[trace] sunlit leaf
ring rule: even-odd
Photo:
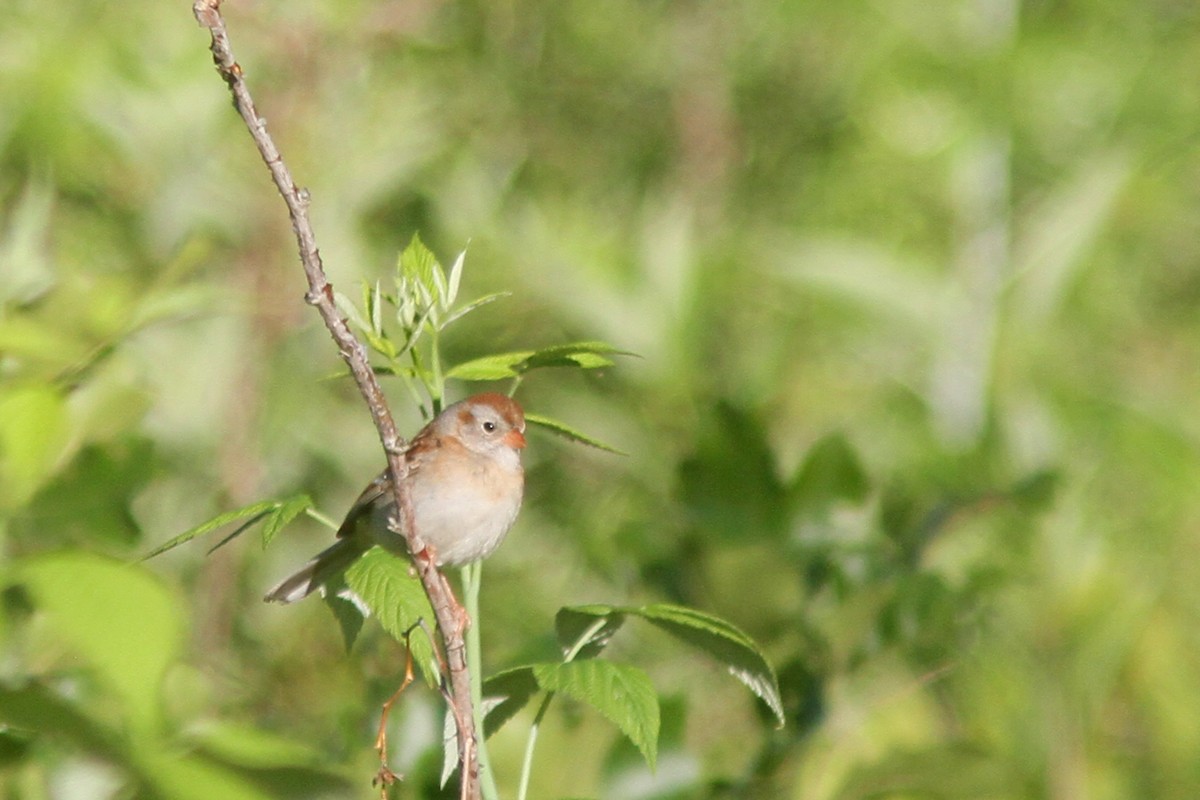
[[[516,377],[522,372],[519,368],[532,355],[533,351],[517,351],[478,358],[456,365],[447,371],[446,376],[450,378],[472,381],[489,381]]]
[[[44,612],[50,625],[122,698],[124,708],[131,722],[140,729],[152,729],[159,720],[162,682],[167,667],[177,656],[182,643],[183,618],[177,601],[158,580],[143,569],[83,552],[65,552],[37,557],[25,562],[16,570],[16,579],[28,590],[36,608]]]
[[[6,277],[0,284],[0,303],[12,300],[21,303],[29,303],[51,288],[54,282],[53,261],[46,237],[51,223],[54,200],[54,184],[45,178],[29,181],[13,206],[0,237],[0,269]],[[0,351],[7,349],[0,345]]]
[[[49,385],[31,385],[7,389],[0,397],[0,508],[12,508],[24,505],[53,474],[69,443],[70,434],[67,408],[61,393]]]
[[[544,348],[540,350],[525,350],[489,355],[456,365],[447,372],[447,377],[469,380],[497,380],[516,377],[532,369],[550,367],[574,367],[586,369],[605,367],[613,364],[610,355],[633,355],[602,342],[580,342]]]
[[[425,246],[418,234],[415,232],[410,242],[402,252],[399,259],[399,273],[420,295],[420,306],[427,307],[435,302],[441,303],[444,299],[445,291],[445,279],[434,253]]]
[[[652,769],[655,763],[660,720],[657,693],[645,672],[634,666],[597,659],[589,659],[565,663],[548,663],[532,665],[532,672],[542,690],[558,692],[591,706],[619,728],[639,750]]]
[[[145,776],[146,783],[152,788],[153,796],[169,798],[173,800],[210,800],[215,797],[224,800],[270,800],[274,796],[258,787],[239,770],[192,755],[183,755],[165,749],[139,753],[139,765]]]
[[[536,413],[525,413],[526,422],[546,429],[569,440],[619,455],[627,454],[595,438],[581,432],[560,421]]]
[[[48,321],[21,316],[13,316],[6,319],[0,319],[0,352],[27,360],[43,363],[52,367],[61,368],[83,361],[91,348],[88,342]]]
[[[445,301],[447,308],[455,302],[459,289],[465,262],[466,251],[464,249],[457,257],[450,270],[448,280],[448,284]]]

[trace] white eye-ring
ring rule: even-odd
[[[491,433],[495,432],[497,427],[495,422],[489,420],[482,423],[482,427],[486,432]]]

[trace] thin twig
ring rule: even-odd
[[[480,797],[469,675],[465,657],[463,612],[436,566],[435,555],[420,538],[413,524],[413,511],[406,480],[407,467],[403,457],[406,441],[399,435],[382,390],[370,366],[366,352],[336,309],[333,289],[326,276],[308,215],[309,191],[297,186],[255,107],[239,64],[233,57],[227,33],[219,8],[221,0],[194,0],[193,10],[196,20],[211,33],[211,49],[216,68],[230,89],[237,110],[243,119],[278,190],[286,203],[309,288],[304,299],[315,306],[354,378],[372,416],[386,454],[399,520],[393,520],[393,529],[405,532],[409,549],[438,622],[450,674],[452,715],[456,721],[462,800],[476,800]]]

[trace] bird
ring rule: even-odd
[[[432,550],[437,566],[462,566],[489,556],[501,544],[517,516],[523,499],[524,475],[520,454],[526,445],[524,412],[514,399],[498,393],[482,393],[447,406],[413,437],[403,454],[416,534]],[[337,531],[337,541],[265,593],[265,602],[292,603],[327,585],[376,543],[391,550],[407,552],[404,539],[389,528],[394,506],[390,472],[385,468],[360,494]]]

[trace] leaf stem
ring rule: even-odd
[[[331,518],[314,508],[305,508],[304,513],[311,518],[335,531],[339,529],[339,524]]]
[[[550,690],[543,699],[532,723],[524,752],[517,796],[517,800],[526,800],[529,781],[531,775],[533,755],[541,723],[556,693]],[[571,663],[581,651],[607,623],[607,619],[602,616],[584,631],[564,654],[563,663]],[[480,750],[481,763],[486,763]],[[480,707],[476,702],[476,708]]]

